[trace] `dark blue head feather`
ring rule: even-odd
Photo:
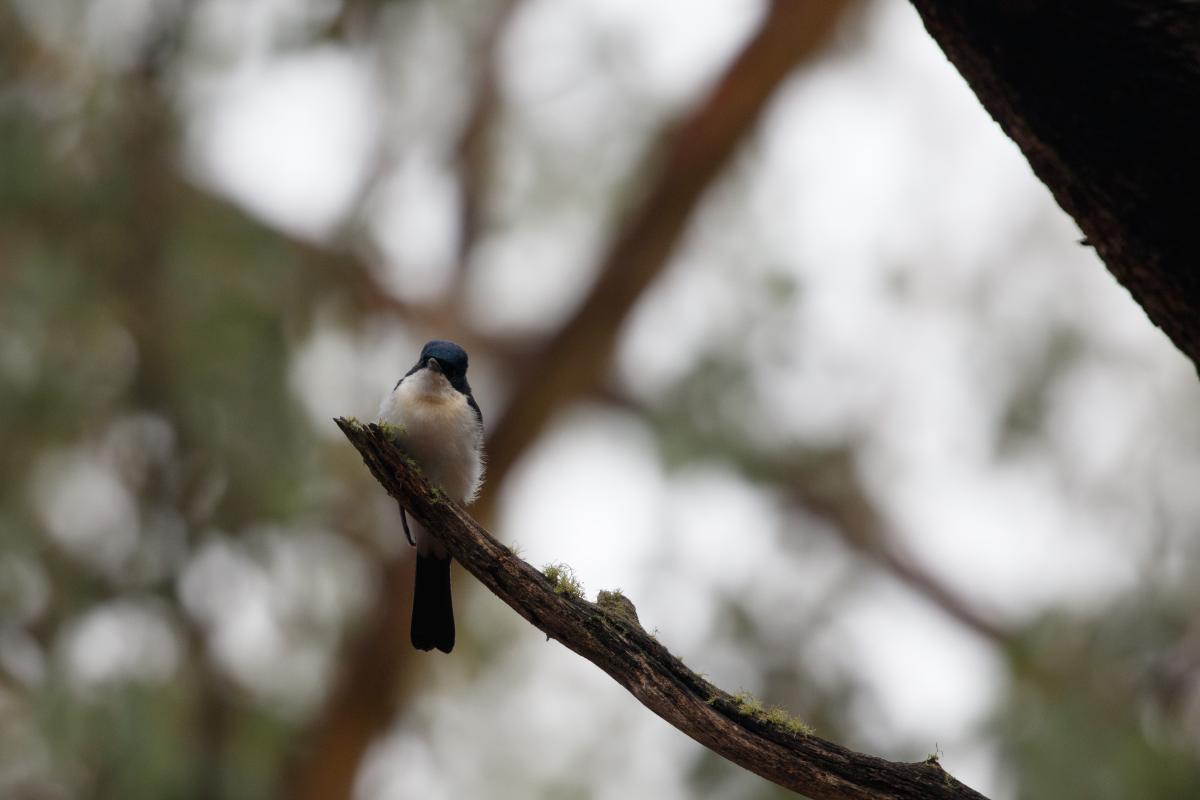
[[[409,371],[405,377],[427,367],[430,359],[434,359],[453,388],[467,396],[468,402],[482,423],[482,415],[473,397],[466,375],[468,364],[468,357],[465,350],[453,342],[442,340],[432,340],[424,345],[417,363]]]
[[[468,365],[468,357],[466,351],[461,347],[453,342],[442,340],[432,340],[425,344],[421,351],[419,364],[425,364],[430,357],[436,359],[448,376],[459,374],[465,375]]]

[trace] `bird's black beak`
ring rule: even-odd
[[[439,361],[435,358],[430,357],[426,363],[426,367],[432,371],[438,373],[443,373],[444,371]]]

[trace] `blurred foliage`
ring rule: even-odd
[[[6,797],[249,797],[270,795],[299,721],[249,691],[214,653],[200,609],[184,607],[178,582],[217,531],[237,537],[265,521],[284,524],[320,521],[308,493],[319,451],[288,387],[289,360],[308,327],[323,286],[289,241],[184,180],[178,160],[180,122],[160,72],[182,66],[148,44],[129,71],[105,71],[41,40],[8,4],[0,16],[0,227],[0,416],[6,439],[0,465],[0,537],[9,569],[42,601],[0,609],[0,663],[7,677],[0,748],[0,794]],[[102,617],[118,600],[147,605],[163,618],[168,635],[156,638]],[[86,6],[58,4],[54,10],[80,23]],[[163,670],[142,670],[138,662],[166,660]],[[327,649],[336,642],[323,630],[317,640]],[[79,652],[79,641],[104,652]]]
[[[1130,596],[1094,617],[1060,614],[1039,620],[1014,647],[1012,683],[997,715],[996,730],[1012,763],[1022,765],[1020,796],[1038,798],[1069,796],[1103,798],[1192,796],[1200,782],[1200,765],[1195,754],[1195,653],[1179,652],[1180,644],[1193,637],[1194,621],[1180,617],[1180,605]]]

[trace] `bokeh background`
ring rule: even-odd
[[[720,686],[788,708],[830,739],[896,760],[938,755],[946,769],[992,798],[1180,798],[1200,795],[1200,549],[1197,373],[1114,281],[901,0],[772,4],[732,0],[0,0],[0,796],[7,798],[776,798],[786,793],[709,753],[646,711],[598,670],[535,631],[460,571],[454,574],[460,643],[451,657],[411,652],[406,634],[411,561],[390,502],[330,421],[336,414],[368,418],[426,338],[456,338],[472,353],[471,377],[495,450],[478,517],[534,564],[569,563],[589,591],[621,587],[659,640]],[[784,52],[755,61],[770,33],[789,25]],[[705,144],[719,127],[733,151],[727,160]]]

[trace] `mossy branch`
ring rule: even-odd
[[[900,763],[858,753],[806,732],[806,728],[783,712],[766,709],[746,696],[726,693],[688,668],[640,626],[631,602],[610,592],[597,605],[562,587],[569,575],[558,565],[554,582],[499,542],[455,504],[429,486],[407,457],[378,426],[339,418],[335,421],[359,453],[378,482],[445,544],[451,555],[485,586],[535,627],[599,667],[652,711],[712,751],[768,780],[817,800],[984,800],[983,796],[951,777],[934,761]]]

